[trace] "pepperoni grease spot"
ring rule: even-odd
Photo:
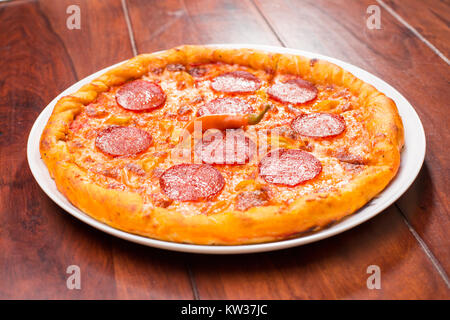
[[[204,163],[211,164],[223,164],[232,165],[248,163],[255,153],[256,151],[256,145],[251,139],[244,135],[243,130],[226,130],[226,135],[224,136],[221,131],[217,131],[211,134],[206,133],[201,142],[196,144],[195,151],[196,153]]]
[[[166,98],[165,94],[159,85],[155,83],[144,80],[134,80],[136,81],[129,82],[124,85],[117,91],[116,96],[116,100],[119,105],[125,109],[135,111],[149,111],[161,107],[164,103]]]
[[[310,137],[319,138],[331,137],[336,136],[340,134],[346,129],[345,122],[342,116],[333,114],[325,113],[313,113],[311,114],[307,114],[301,115],[292,121],[291,126],[294,130],[301,135]]]
[[[131,156],[145,151],[152,144],[152,138],[150,134],[145,131],[135,127],[111,126],[101,131],[97,136],[95,142],[96,147],[104,153],[111,156]]]
[[[211,166],[206,164],[179,164],[167,169],[161,176],[159,180],[160,186],[163,193],[172,200],[185,201],[194,201],[203,200],[211,198],[220,192],[226,183],[222,175],[218,170]]]
[[[201,116],[209,114],[246,114],[253,113],[255,110],[248,103],[241,99],[237,98],[218,98],[209,102],[200,108],[197,113],[198,116]]]
[[[268,95],[273,99],[280,102],[284,103],[297,104],[302,104],[314,100],[317,96],[318,91],[316,87],[311,83],[302,79],[292,79],[288,81],[283,83],[276,83],[271,86],[267,91]]]
[[[319,160],[310,153],[297,149],[277,149],[267,154],[261,161],[259,165],[259,175],[266,181],[270,183],[290,186],[294,186],[312,179],[316,177],[321,172],[322,166]]]
[[[230,93],[250,93],[255,91],[259,89],[261,85],[260,81],[257,77],[250,73],[245,71],[234,71],[232,72],[224,73],[214,78],[211,83],[211,88],[216,91]]]

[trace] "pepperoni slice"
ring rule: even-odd
[[[96,147],[106,154],[113,156],[131,156],[145,151],[152,143],[152,138],[150,134],[145,131],[135,127],[111,126],[101,131],[97,136],[95,142]]]
[[[160,186],[163,193],[172,200],[185,201],[194,201],[203,200],[211,198],[220,192],[224,188],[225,181],[222,175],[218,170],[211,166],[206,164],[179,164],[167,169],[161,176],[159,180]]]
[[[200,108],[197,113],[199,117],[208,114],[247,114],[252,113],[255,111],[252,106],[251,106],[246,102],[241,99],[237,98],[218,98],[211,101],[205,105]]]
[[[318,89],[311,83],[302,79],[292,79],[288,81],[283,83],[276,83],[271,86],[267,91],[268,95],[273,99],[283,103],[298,104],[302,104],[314,100],[317,96]]]
[[[310,153],[302,150],[294,149],[277,149],[267,154],[261,161],[259,165],[259,175],[266,181],[270,183],[291,186],[295,186],[299,184],[312,179],[318,175],[322,171],[322,166],[319,160]]]
[[[116,96],[116,100],[119,105],[125,109],[135,111],[147,111],[161,107],[164,104],[166,97],[163,91],[159,85],[155,83],[143,80],[134,80],[136,81],[129,82],[124,85],[117,91]]]
[[[342,116],[333,114],[325,113],[314,113],[310,114],[304,114],[299,116],[292,121],[291,125],[292,129],[301,135],[316,138],[332,137],[340,134],[344,131],[346,127],[344,119]]]
[[[221,131],[217,131],[212,134],[205,134],[201,143],[197,143],[195,149],[196,153],[204,163],[211,164],[225,164],[232,165],[248,163],[255,153],[256,149],[256,145],[251,139],[244,135],[243,130],[227,130],[225,136]]]
[[[230,93],[248,93],[253,92],[259,89],[261,85],[260,81],[257,77],[250,73],[245,71],[234,71],[232,72],[224,73],[214,78],[211,83],[211,88],[216,91]]]

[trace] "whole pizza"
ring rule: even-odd
[[[395,176],[400,164],[400,153],[404,142],[402,122],[394,102],[373,87],[332,63],[300,56],[267,52],[251,49],[232,49],[202,46],[184,46],[157,53],[139,55],[112,69],[74,93],[58,101],[41,137],[40,152],[57,187],[72,204],[96,219],[118,229],[152,238],[183,243],[228,245],[265,242],[291,238],[327,227],[353,213],[382,191]]]

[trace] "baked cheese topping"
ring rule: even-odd
[[[313,84],[294,75],[275,74],[238,65],[213,63],[196,65],[168,65],[163,69],[155,69],[138,80],[130,81],[100,94],[95,101],[85,106],[70,125],[67,143],[73,162],[86,172],[90,180],[106,188],[134,191],[141,195],[146,206],[169,208],[182,212],[198,212],[209,215],[232,209],[242,211],[255,207],[274,204],[285,207],[298,197],[315,193],[336,191],[368,167],[371,151],[371,140],[364,125],[365,118],[355,98],[348,89],[334,85]],[[192,136],[187,139],[180,139],[188,122],[200,116],[215,114],[249,114],[262,111],[268,103],[272,106],[258,124],[228,131],[209,130],[201,137]],[[279,158],[269,157],[276,152]]]

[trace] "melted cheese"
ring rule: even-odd
[[[364,117],[358,109],[355,97],[346,89],[335,86],[318,86],[318,95],[315,100],[300,106],[285,105],[268,99],[266,91],[271,81],[286,81],[291,75],[272,75],[260,70],[254,70],[235,65],[211,64],[200,66],[208,71],[203,77],[194,78],[185,71],[158,70],[143,77],[143,79],[159,83],[167,97],[164,107],[149,112],[137,113],[123,109],[116,103],[115,96],[118,87],[112,88],[108,91],[100,94],[96,101],[87,106],[73,121],[68,139],[69,148],[75,163],[86,171],[90,179],[96,183],[106,187],[132,191],[141,194],[147,207],[163,206],[172,208],[182,212],[200,212],[206,214],[212,214],[233,208],[237,194],[245,183],[245,190],[264,187],[269,190],[270,202],[274,204],[288,205],[293,199],[304,195],[335,190],[353,178],[359,171],[350,169],[344,158],[365,160],[370,154],[370,139],[364,127]],[[223,191],[210,201],[196,202],[181,202],[168,200],[161,192],[159,185],[159,177],[162,172],[175,164],[196,161],[193,150],[185,149],[184,158],[174,151],[184,150],[177,144],[187,122],[194,118],[197,111],[203,104],[216,98],[231,95],[215,92],[209,88],[212,77],[228,71],[247,70],[261,79],[262,87],[254,94],[238,94],[240,98],[247,101],[257,110],[261,110],[265,104],[270,103],[275,107],[266,114],[262,122],[255,126],[246,128],[246,133],[258,146],[258,155],[254,157],[250,163],[243,165],[215,165],[225,178],[226,183]],[[271,148],[302,148],[312,153],[321,161],[323,169],[318,177],[299,186],[291,187],[269,184],[258,176],[258,161]],[[95,146],[95,139],[99,131],[112,124],[136,126],[152,134],[153,143],[147,151],[134,157],[110,157],[100,152]],[[316,112],[328,112],[342,115],[346,123],[346,129],[343,134],[333,138],[321,139],[285,135],[279,132],[290,132],[290,123],[299,112],[307,113]],[[184,146],[190,146],[188,141]],[[272,134],[267,137],[267,132]]]

